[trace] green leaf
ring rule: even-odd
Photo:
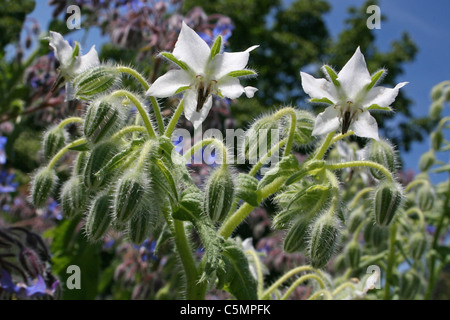
[[[213,58],[218,54],[220,53],[222,42],[222,37],[220,34],[216,39],[211,48],[210,58],[212,59]]]
[[[174,63],[184,70],[189,70],[189,67],[183,62],[179,60],[171,53],[165,52],[163,52],[159,54],[163,56]]]
[[[223,286],[223,288],[231,293],[239,300],[257,300],[257,282],[250,271],[249,263],[245,254],[235,243],[229,240],[225,244],[222,254],[225,264],[225,270],[217,273],[219,280],[219,287]]]
[[[291,155],[284,157],[278,162],[274,168],[268,171],[260,181],[258,185],[259,190],[265,187],[273,182],[277,179],[288,177],[296,173],[299,169],[299,164],[297,158],[291,154]]]
[[[249,76],[256,75],[256,71],[255,73],[253,70],[243,69],[245,70],[241,70],[231,71],[231,72],[227,74],[227,76],[236,77]]]
[[[105,166],[101,168],[101,170],[94,174],[97,176],[102,176],[106,173],[117,169],[127,161],[130,157],[133,151],[135,151],[139,145],[138,143],[132,143],[131,145],[111,158]]]

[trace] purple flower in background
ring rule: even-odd
[[[9,193],[17,191],[18,183],[13,181],[15,177],[15,174],[10,172],[6,170],[2,170],[0,173],[0,194],[3,193]]]
[[[212,32],[212,34],[208,32],[198,32],[198,35],[210,46],[214,43],[215,39],[220,35],[221,35],[224,43],[226,43],[231,36],[234,29],[234,25],[230,22],[225,22],[219,21],[211,32]]]

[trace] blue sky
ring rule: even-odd
[[[414,102],[412,108],[413,114],[417,116],[427,116],[430,103],[430,91],[433,86],[441,81],[450,80],[450,0],[435,0],[431,1],[419,0],[380,0],[379,4],[382,14],[386,16],[388,20],[381,22],[381,29],[374,31],[378,48],[383,51],[388,51],[392,41],[400,38],[403,32],[407,31],[419,48],[415,61],[405,64],[404,74],[398,77],[398,82],[409,81],[408,85],[402,89]],[[329,0],[332,10],[325,17],[330,34],[335,37],[344,27],[344,21],[347,16],[347,9],[350,5],[359,6],[365,1],[359,0]],[[418,172],[418,163],[420,155],[429,149],[429,142],[427,138],[423,143],[415,143],[409,153],[404,153],[405,168]],[[44,30],[51,16],[51,10],[48,6],[46,0],[38,0],[36,10],[30,15],[37,19]],[[94,28],[89,34],[83,47],[88,48],[93,45],[101,46],[100,31]],[[446,175],[432,175],[433,181],[437,182],[448,179]],[[449,153],[438,155],[441,161],[449,162]],[[73,35],[74,40],[81,40],[83,35],[79,33]],[[450,115],[450,109],[444,109],[444,115]],[[446,138],[450,140],[450,133]]]

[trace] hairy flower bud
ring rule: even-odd
[[[435,131],[430,134],[430,138],[431,144],[433,150],[437,151],[441,148],[444,138],[442,131],[438,130],[440,131]]]
[[[426,238],[424,234],[420,232],[415,232],[417,233],[414,233],[409,242],[409,252],[411,257],[416,260],[420,260],[424,253],[427,247],[427,242]]]
[[[126,173],[118,182],[114,195],[113,213],[116,221],[120,223],[124,223],[132,217],[138,209],[148,188],[148,183],[143,174],[136,170],[133,170]]]
[[[87,70],[76,77],[73,81],[76,91],[75,97],[82,100],[88,100],[99,94],[103,93],[113,86],[118,82],[120,73],[115,66],[107,65],[100,65],[93,68]]]
[[[88,196],[84,185],[82,181],[82,177],[78,175],[79,176],[73,176],[68,180],[64,184],[61,191],[60,200],[62,211],[65,217],[70,218],[76,215],[85,211]]]
[[[314,128],[315,118],[310,112],[303,110],[296,110],[296,124],[294,138],[294,143],[297,145],[304,145],[308,144],[312,142],[314,138],[312,135],[312,132]],[[288,126],[285,127],[288,132]],[[286,131],[286,135],[289,133]]]
[[[347,220],[348,222],[347,221],[348,228],[350,233],[354,233],[357,229],[360,224],[364,221],[365,217],[365,215],[364,206],[361,206],[351,212]]]
[[[283,246],[286,253],[290,253],[299,252],[304,250],[308,247],[309,230],[312,220],[304,217],[299,217],[292,225],[287,233],[285,237]]]
[[[254,177],[247,174],[240,173],[237,177],[236,198],[242,199],[247,202],[254,207],[258,207],[258,198],[257,194],[258,180]]]
[[[108,97],[101,97],[90,104],[85,115],[84,128],[84,135],[90,142],[94,144],[111,135],[122,125],[124,120],[123,109],[115,100]]]
[[[312,268],[323,268],[329,261],[337,248],[340,237],[340,229],[338,221],[329,211],[318,218],[313,224],[311,231],[311,237],[309,250]]]
[[[61,128],[57,125],[52,127],[47,131],[45,133],[43,137],[43,152],[45,159],[49,160],[61,149],[65,146],[67,134],[64,128]]]
[[[96,175],[108,162],[114,155],[118,153],[120,146],[112,141],[106,141],[96,145],[91,152],[87,160],[84,172],[84,183],[86,187],[91,188],[96,188],[100,187],[104,185],[110,180],[114,173],[115,172],[107,172],[103,175],[99,176]]]
[[[386,244],[386,239],[388,239],[389,233],[389,229],[384,227],[381,227],[376,224],[370,223],[368,223],[365,227],[363,235],[364,237],[364,241],[369,244],[379,249]]]
[[[436,161],[435,154],[433,150],[430,150],[422,154],[419,160],[419,169],[423,172],[428,171],[429,168],[434,165],[435,161]]]
[[[154,227],[156,217],[155,216],[156,213],[149,203],[149,206],[140,206],[133,216],[128,222],[128,236],[131,242],[135,244],[141,244],[145,239],[149,237],[151,232]]]
[[[377,187],[375,191],[374,200],[374,214],[376,223],[381,226],[388,226],[391,222],[395,216],[397,211],[401,206],[402,203],[403,193],[400,185],[396,183],[392,182],[381,182]]]
[[[420,288],[420,278],[418,275],[415,270],[410,269],[410,270],[405,271],[400,277],[399,284],[399,298],[403,300],[410,300],[414,299]]]
[[[54,170],[47,167],[39,169],[33,178],[31,186],[31,199],[33,203],[36,207],[40,207],[44,206],[48,198],[50,198],[53,191],[58,181],[58,178]]]
[[[383,166],[391,172],[394,173],[397,168],[397,157],[394,148],[388,141],[379,139],[379,141],[373,140],[370,143],[368,147],[368,152],[369,160],[373,161]],[[384,175],[376,169],[370,168],[371,173],[375,178],[379,180],[385,177]]]
[[[101,239],[106,233],[111,225],[112,221],[111,198],[109,194],[105,193],[101,193],[93,200],[91,204],[87,215],[86,224],[85,228],[87,236],[90,241],[96,241]]]
[[[345,247],[344,252],[345,258],[348,266],[349,266],[354,269],[358,268],[360,260],[361,254],[361,248],[358,242],[356,241],[352,241]]]
[[[422,185],[418,188],[416,197],[417,203],[417,204],[422,211],[427,211],[432,209],[436,198],[434,191],[429,185]]]
[[[231,207],[234,197],[234,181],[228,166],[222,165],[219,169],[213,172],[209,178],[207,183],[204,201],[204,211],[209,215],[213,222],[222,221],[227,215]]]

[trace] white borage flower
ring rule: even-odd
[[[75,95],[75,91],[71,83],[72,80],[79,74],[88,69],[99,65],[100,63],[97,52],[95,49],[95,45],[91,47],[90,51],[86,55],[81,55],[79,42],[75,42],[73,49],[68,41],[64,39],[62,35],[56,32],[50,31],[50,36],[48,37],[50,46],[54,51],[55,56],[60,63],[59,71],[60,73],[58,78],[55,83],[54,88],[60,85],[64,81],[66,81],[66,96],[65,100],[68,101],[73,100]]]
[[[206,118],[212,105],[212,95],[217,95],[223,98],[235,99],[245,93],[248,98],[253,97],[257,89],[249,86],[243,88],[238,78],[245,76],[255,76],[256,72],[246,68],[250,52],[259,46],[253,46],[242,52],[229,53],[227,52],[221,53],[222,37],[218,36],[211,48],[207,44],[198,34],[183,22],[180,34],[172,54],[164,51],[161,55],[178,65],[181,69],[171,70],[156,80],[147,91],[147,95],[159,98],[163,98],[184,92],[184,109],[185,117],[197,128]]]
[[[369,110],[376,110],[393,111],[390,107],[398,94],[400,88],[401,88],[409,82],[403,82],[398,84],[393,88],[388,88],[377,86],[376,85],[387,70],[382,69],[371,76],[367,68],[364,56],[358,47],[356,51],[352,57],[338,74],[330,67],[326,65],[322,69],[326,75],[327,79],[317,79],[307,73],[301,72],[302,85],[304,90],[311,98],[310,102],[317,102],[331,104],[324,111],[317,116],[312,134],[315,136],[326,134],[334,131],[341,127],[341,131],[344,135],[349,129],[354,131],[355,135],[368,138],[379,139],[378,132],[378,126],[375,118],[370,115]]]

